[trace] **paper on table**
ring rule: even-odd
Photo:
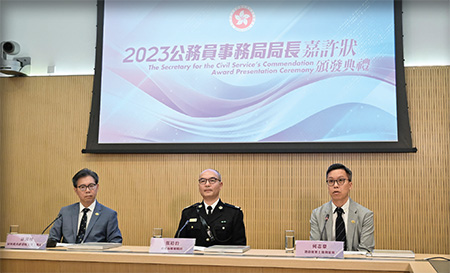
[[[108,249],[121,246],[123,244],[119,243],[92,243],[88,242],[90,243],[74,244],[69,244],[66,246],[68,250],[101,250]]]
[[[204,251],[206,247],[198,246],[194,246],[194,251]]]
[[[376,249],[367,256],[378,257],[398,258],[415,258],[415,255],[413,251],[409,250],[380,250]]]
[[[249,250],[250,248],[250,246],[246,246],[228,245],[214,245],[204,249],[205,252],[225,253],[243,253]]]

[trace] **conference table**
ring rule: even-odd
[[[356,273],[381,272],[385,273],[396,272],[431,273],[436,272],[426,258],[438,256],[450,258],[450,255],[416,254],[414,258],[368,257],[364,255],[345,255],[343,259],[307,258],[296,258],[293,253],[287,253],[283,250],[269,249],[251,249],[244,253],[234,254],[220,254],[197,251],[193,254],[149,254],[149,247],[141,246],[124,246],[99,251],[85,250],[70,250],[64,247],[48,248],[44,250],[36,250],[0,249],[0,262],[1,272],[161,272],[165,273],[172,272],[200,273],[204,272],[243,273],[265,273],[304,272],[311,273],[334,272],[351,272]]]

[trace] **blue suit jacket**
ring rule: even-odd
[[[346,237],[348,249],[350,251],[373,251],[375,243],[374,240],[374,215],[372,211],[355,202],[350,197],[349,202],[349,212],[347,225],[347,233]],[[311,227],[310,232],[310,240],[320,240],[325,241],[330,240],[333,226],[334,228],[332,214],[333,216],[332,205],[331,201],[318,208],[314,209],[311,215],[310,223]],[[327,214],[329,215],[329,219],[325,224],[325,219]],[[323,229],[326,223],[325,230],[324,232]]]
[[[84,242],[103,242],[122,243],[122,236],[118,226],[117,212],[109,208],[104,206],[97,201],[96,205],[86,231]],[[63,243],[75,243],[77,234],[78,226],[79,209],[80,203],[76,203],[62,208],[59,213],[61,216],[55,222],[50,231],[49,238],[61,243],[61,238]]]

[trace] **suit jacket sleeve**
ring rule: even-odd
[[[116,243],[122,243],[122,237],[121,232],[118,226],[118,222],[117,213],[115,210],[108,222],[107,229],[107,242]]]
[[[320,230],[318,218],[319,213],[318,209],[314,209],[311,215],[310,222],[310,240],[320,240]]]
[[[245,226],[243,220],[243,214],[242,210],[239,209],[235,218],[234,224],[233,227],[233,244],[238,245],[246,245],[246,241]]]
[[[358,246],[358,251],[373,251],[375,245],[374,236],[374,214],[372,211],[368,211],[368,212],[364,214],[363,223],[361,233],[360,242]]]
[[[61,242],[62,236],[62,228],[63,222],[62,217],[59,217],[54,223],[49,233],[49,238],[55,241],[60,242]],[[59,213],[59,215],[62,215],[62,208]]]

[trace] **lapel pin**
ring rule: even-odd
[[[198,208],[202,208],[202,205],[199,205]]]
[[[355,224],[355,220],[351,220],[351,223],[354,224]]]
[[[219,209],[222,210],[224,208],[221,206],[219,206]]]

